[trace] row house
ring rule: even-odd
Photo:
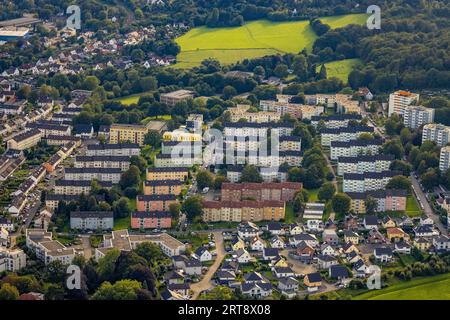
[[[140,148],[138,144],[134,143],[123,143],[119,144],[91,144],[87,145],[86,156],[127,156],[131,157],[132,156],[136,156],[140,155]]]
[[[147,168],[146,175],[146,180],[152,181],[157,180],[175,180],[184,181],[188,178],[189,174],[189,168],[185,167],[163,167],[159,168]]]
[[[375,209],[376,212],[397,211],[402,211],[406,210],[406,206],[407,194],[406,190],[390,189],[386,189],[384,190],[377,190],[365,192],[347,192],[347,194],[351,199],[351,210],[356,213],[362,214],[366,213],[366,207],[365,203],[368,197],[372,198],[376,201],[377,205]]]
[[[25,100],[18,100],[16,101],[11,101],[4,103],[0,103],[0,114],[13,115],[18,115],[22,113],[26,105],[27,101]]]
[[[28,129],[30,130],[25,130],[18,134],[14,136],[9,140],[7,142],[8,149],[20,150],[24,150],[29,149],[34,146],[37,145],[42,138],[43,134],[40,130],[36,129]]]
[[[349,173],[343,175],[343,192],[363,192],[381,189],[384,189],[392,177],[399,175],[402,175],[402,173],[398,171],[384,171],[375,173],[373,172],[369,173],[357,174]]]
[[[382,145],[382,140],[375,139],[373,140],[353,140],[345,142],[337,141],[331,142],[330,149],[330,156],[331,160],[336,160],[340,157],[358,157],[362,155],[374,155],[379,154],[379,151]]]
[[[394,160],[394,156],[390,155],[385,155],[379,154],[377,155],[369,155],[365,156],[363,155],[356,157],[338,157],[337,174],[341,176],[347,173],[358,173],[360,174],[368,172],[379,172],[388,171],[393,160]]]
[[[70,136],[71,134],[71,127],[66,125],[43,123],[41,119],[40,121],[32,123],[28,123],[25,128],[33,129],[37,129],[41,131],[45,137],[52,135],[57,135]]]

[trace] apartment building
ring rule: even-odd
[[[325,128],[321,130],[321,145],[329,147],[331,146],[331,142],[335,141],[346,142],[357,139],[361,134],[366,133],[374,133],[374,127],[362,126],[350,126],[352,127],[332,128]]]
[[[189,174],[189,169],[185,167],[164,167],[162,168],[148,168],[147,171],[146,176],[146,180],[152,181],[157,180],[175,180],[184,181],[188,178]]]
[[[9,140],[7,141],[7,145],[8,149],[23,150],[25,150],[37,145],[42,138],[43,134],[40,130],[36,129],[31,129],[29,130],[25,130],[18,134],[14,136]]]
[[[75,256],[75,250],[72,248],[67,248],[58,241],[52,239],[52,233],[46,231],[42,229],[26,229],[26,246],[35,253],[37,258],[45,263],[46,265],[53,261],[60,261],[66,265],[70,264]]]
[[[385,155],[379,154],[377,155],[371,155],[365,156],[363,155],[355,157],[338,157],[337,174],[341,176],[347,173],[359,173],[359,174],[371,172],[379,172],[388,171],[392,162],[393,162],[394,158],[392,155]]]
[[[16,272],[20,270],[26,266],[27,257],[23,250],[16,248],[11,249],[0,246],[0,273],[5,272]]]
[[[118,168],[122,171],[127,171],[130,167],[130,156],[76,156],[74,166],[76,168]]]
[[[64,180],[85,180],[89,181],[94,180],[111,182],[115,184],[119,183],[122,173],[121,169],[117,168],[64,168]]]
[[[323,123],[326,128],[333,129],[347,127],[348,127],[349,121],[358,121],[358,122],[362,120],[362,116],[359,114],[335,114],[337,115],[321,116],[315,116],[311,117],[311,123],[316,129],[319,123]]]
[[[175,195],[171,194],[158,195],[154,194],[155,195],[137,195],[137,211],[170,211],[170,204],[176,204],[177,200]]]
[[[449,143],[450,139],[449,140],[450,134],[450,127],[446,126],[442,124],[432,123],[424,125],[422,135],[422,144],[426,141],[430,141],[434,142],[439,146],[445,146]]]
[[[355,173],[349,173],[343,175],[343,192],[363,192],[381,189],[384,189],[392,177],[399,175],[402,175],[402,173],[398,171],[382,171],[384,172],[379,172],[361,173],[363,174]]]
[[[63,179],[61,180],[56,180],[54,187],[54,193],[58,195],[74,195],[89,194],[91,190],[92,180],[67,180]],[[108,189],[112,188],[113,185],[112,182],[106,181],[96,181],[100,186],[101,188]]]
[[[172,220],[171,213],[164,211],[154,211],[150,212],[133,212],[131,215],[131,228],[136,229],[164,229],[171,228]]]
[[[289,168],[282,166],[284,167],[264,168],[259,168],[259,172],[264,182],[287,182],[287,175]],[[244,167],[243,165],[227,165],[227,180],[233,183],[236,183],[240,181],[242,176],[242,171]]]
[[[222,201],[231,201],[251,199],[257,201],[273,200],[280,201],[291,201],[294,197],[295,193],[302,189],[302,184],[293,182],[286,182],[282,183],[222,183],[221,196]]]
[[[388,116],[390,116],[394,113],[401,115],[405,114],[404,113],[405,107],[406,107],[413,104],[418,102],[420,97],[419,94],[417,94],[402,90],[400,90],[393,93],[389,95],[389,101]]]
[[[48,136],[43,138],[42,140],[44,140],[48,145],[57,146],[63,146],[71,142],[75,143],[76,147],[79,147],[81,144],[81,138],[73,136],[66,136],[54,135],[50,135]]]
[[[203,123],[203,115],[201,114],[189,114],[186,120],[186,129],[192,132],[196,132],[202,129]]]
[[[404,122],[404,126],[414,130],[418,129],[421,126],[433,122],[434,118],[435,110],[431,108],[427,108],[422,106],[406,106],[404,109],[403,118]]]
[[[188,142],[168,141],[163,141],[161,144],[161,153],[164,154],[190,155],[202,155],[202,143],[201,141],[193,142]]]
[[[47,194],[46,196],[45,203],[46,207],[51,211],[54,211],[58,206],[60,201],[61,202],[66,202],[66,203],[78,201],[80,197],[79,195],[59,194]]]
[[[67,125],[58,124],[57,122],[39,120],[41,121],[26,124],[26,128],[31,129],[36,129],[40,130],[43,134],[44,137],[53,136],[53,135],[70,136],[71,134],[71,127]]]
[[[373,140],[351,140],[347,142],[335,141],[331,142],[330,151],[330,156],[331,160],[336,160],[340,157],[357,157],[363,155],[377,155],[382,145],[382,140],[375,139]]]
[[[114,215],[112,211],[75,211],[70,213],[70,228],[80,230],[112,230],[114,225]]]
[[[181,155],[163,154],[156,154],[155,157],[154,164],[156,168],[160,168],[169,167],[169,168],[176,167],[190,167],[195,165],[199,165],[203,163],[203,158],[201,154],[185,154]]]
[[[375,209],[376,212],[397,211],[402,211],[406,210],[407,194],[406,190],[390,189],[386,189],[382,190],[377,190],[365,192],[348,192],[347,194],[351,199],[351,210],[359,214],[366,214],[366,207],[365,203],[368,197],[372,198],[376,201],[377,205]]]
[[[194,133],[186,131],[182,129],[176,129],[176,130],[164,132],[163,136],[163,140],[166,141],[187,142],[198,142],[202,141],[202,135],[198,133]]]
[[[26,100],[18,100],[16,101],[9,101],[5,103],[0,103],[0,114],[11,115],[17,115],[22,114],[27,102]]]
[[[128,157],[140,155],[140,148],[138,144],[134,143],[122,143],[118,144],[99,144],[93,145],[91,144],[87,145],[86,156],[128,156]]]
[[[282,151],[301,151],[301,139],[300,137],[292,136],[284,136],[279,138],[279,150]]]
[[[177,103],[190,100],[194,98],[194,92],[189,90],[178,90],[176,91],[171,92],[167,93],[164,93],[160,95],[160,102],[172,107],[176,105]]]
[[[231,122],[237,122],[243,119],[248,122],[255,123],[278,122],[281,118],[280,113],[271,111],[253,112],[248,110],[252,107],[249,105],[245,105],[239,104],[235,107],[229,108],[225,111],[230,114],[230,118]]]
[[[439,168],[442,171],[440,172],[445,172],[446,170],[450,168],[450,146],[444,146],[446,147],[442,147],[440,151]]]
[[[294,125],[290,123],[275,123],[271,122],[261,123],[242,123],[239,122],[235,123],[224,123],[224,135],[226,136],[245,137],[250,136],[267,137],[271,136],[268,133],[269,130],[280,137],[283,136],[287,136],[291,135],[294,128]]]
[[[243,201],[203,201],[203,212],[202,219],[206,222],[218,222],[222,221],[233,222],[250,221],[254,222],[263,221],[278,221],[285,218],[285,201],[269,201],[271,200],[257,201],[245,200]]]
[[[105,256],[107,252],[114,248],[124,251],[130,251],[136,248],[140,243],[150,242],[158,245],[167,256],[171,257],[180,255],[186,251],[186,247],[183,243],[166,233],[154,234],[130,235],[126,229],[122,230],[112,231],[112,233],[103,235],[103,245],[95,250],[95,257],[97,261],[101,258]]]
[[[293,118],[302,119],[310,119],[314,116],[318,116],[325,111],[323,106],[312,106],[299,104],[289,102],[292,98],[285,95],[277,95],[277,101],[265,100],[260,100],[260,109],[266,112],[275,112],[281,116],[288,114]]]
[[[130,124],[123,124],[115,123],[110,126],[109,143],[111,144],[128,143],[132,143],[137,144],[140,146],[144,146],[144,139],[146,134],[148,133],[149,129],[148,125]]]
[[[183,184],[179,179],[177,180],[147,180],[143,182],[143,187],[144,195],[157,195],[172,194],[177,196],[181,193]]]

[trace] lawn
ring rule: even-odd
[[[114,221],[114,226],[113,230],[116,230],[129,229],[131,225],[131,220],[129,216],[121,218],[116,218]]]
[[[124,105],[128,106],[132,104],[137,104],[141,96],[143,96],[149,93],[150,92],[142,92],[144,93],[140,93],[127,96],[113,99],[114,101],[118,101],[122,103]]]
[[[335,77],[341,80],[346,84],[348,81],[348,76],[351,71],[357,66],[362,65],[362,61],[359,59],[347,59],[343,60],[335,61],[324,64],[326,68],[327,74],[327,78]],[[317,72],[321,71],[320,70],[321,66],[320,64],[317,68]]]
[[[415,197],[411,195],[410,194],[407,198],[406,210],[406,214],[410,217],[416,217],[421,216],[422,212],[417,201]]]
[[[318,200],[318,193],[319,189],[318,188],[316,189],[308,189],[310,190],[306,189],[306,190],[308,193],[308,202],[317,202]]]
[[[288,204],[286,204],[285,215],[285,223],[291,224],[296,222],[296,216],[294,211],[292,205]]]
[[[409,281],[400,282],[387,288],[380,290],[375,290],[353,297],[357,300],[450,300],[450,293],[449,289],[450,285],[450,273],[440,275],[431,277],[420,278]]]
[[[317,36],[309,25],[308,21],[274,22],[263,20],[258,20],[246,23],[242,26],[238,27],[220,28],[209,28],[204,26],[192,29],[188,32],[175,40],[181,46],[181,51],[177,58],[178,63],[173,67],[180,68],[189,68],[200,64],[202,60],[209,58],[214,58],[218,60],[223,64],[228,64],[237,62],[247,58],[254,58],[269,55],[288,53],[297,53],[304,49],[311,50],[313,44]],[[328,24],[333,28],[338,28],[352,23],[357,24],[363,24],[367,18],[367,14],[354,14],[350,15],[320,18],[323,22]]]

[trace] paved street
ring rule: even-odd
[[[441,233],[446,234],[447,234],[447,230],[440,220],[439,216],[433,212],[433,211],[428,201],[425,196],[424,192],[421,190],[420,185],[418,181],[415,177],[414,175],[410,175],[410,178],[416,192],[415,193],[418,199],[423,205],[423,210],[427,216],[433,220]]]
[[[213,232],[216,249],[216,259],[212,266],[209,269],[200,282],[191,285],[191,289],[193,293],[191,300],[196,300],[201,292],[210,289],[213,285],[210,281],[221,264],[226,252],[225,253],[224,242],[222,232],[215,231]]]

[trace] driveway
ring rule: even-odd
[[[286,258],[286,259],[288,263],[291,267],[294,272],[298,274],[306,274],[316,272],[316,269],[313,265],[309,264],[304,264],[297,260],[289,256],[289,250],[287,249],[283,249],[285,250],[280,251],[280,255]]]
[[[222,232],[218,231],[213,232],[215,242],[216,250],[216,257],[215,261],[204,276],[200,282],[191,285],[191,289],[193,292],[191,300],[196,300],[200,294],[202,292],[211,288],[214,285],[210,282],[212,278],[221,264],[226,254],[224,246],[224,242]]]
[[[445,235],[447,234],[447,230],[440,220],[440,219],[439,215],[435,214],[432,209],[424,193],[420,187],[420,185],[418,181],[415,177],[415,176],[411,174],[410,177],[411,180],[415,190],[415,194],[417,198],[423,205],[423,210],[428,217],[432,219],[437,227],[441,233]]]

